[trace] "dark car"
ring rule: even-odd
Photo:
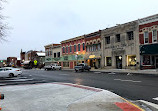
[[[84,63],[81,63],[76,66],[74,68],[76,72],[79,71],[86,71],[84,70],[90,71],[91,67]]]

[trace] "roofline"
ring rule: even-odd
[[[80,36],[68,39],[60,42],[61,44],[64,43],[76,40],[84,38],[84,35],[83,35],[81,36]]]

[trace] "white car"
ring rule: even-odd
[[[45,70],[54,70],[59,69],[57,70],[62,70],[62,67],[60,65],[56,64],[51,64],[49,65],[44,67]]]
[[[12,77],[17,76],[22,74],[22,71],[21,70],[17,68],[7,67],[2,67],[4,68],[0,68],[0,77]]]

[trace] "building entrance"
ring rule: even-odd
[[[116,56],[116,68],[118,69],[122,69],[122,56]]]

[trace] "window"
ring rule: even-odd
[[[74,45],[74,52],[76,52],[76,45]]]
[[[106,62],[107,66],[112,66],[112,61],[111,57],[106,57]]]
[[[116,42],[120,42],[120,34],[117,34],[116,37]]]
[[[99,43],[97,49],[100,50],[101,48],[101,43]]]
[[[58,52],[57,55],[57,57],[60,57],[60,52]]]
[[[56,53],[54,53],[54,58],[56,58]]]
[[[63,62],[63,67],[69,67],[69,62]]]
[[[105,40],[106,44],[110,44],[110,35],[109,37],[105,37]]]
[[[152,41],[153,43],[157,42],[157,30],[153,30],[152,33]]]
[[[66,47],[66,53],[68,53],[68,47]]]
[[[144,32],[144,43],[148,43],[149,41],[149,36],[148,32]]]
[[[78,44],[78,51],[80,51],[80,44]]]
[[[127,63],[128,63],[127,66],[136,66],[136,55],[132,55],[134,56],[128,56]]]
[[[133,31],[129,31],[131,32],[127,32],[128,41],[129,40],[134,40],[134,38]]]
[[[85,43],[83,43],[83,50],[85,50]]]
[[[70,52],[72,52],[72,47],[70,45]]]
[[[143,65],[150,65],[150,56],[146,55],[144,55],[143,58]]]
[[[65,53],[65,48],[63,46],[63,53]]]

